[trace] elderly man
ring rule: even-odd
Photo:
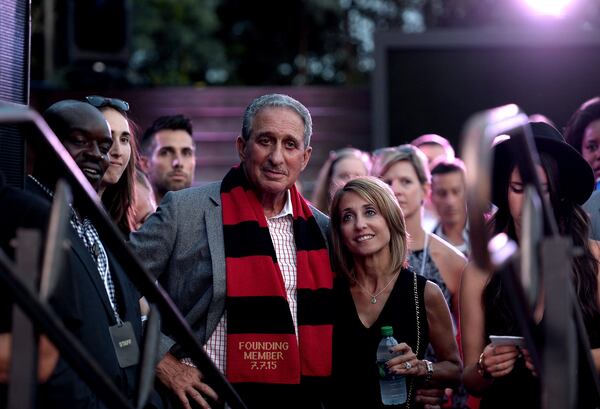
[[[241,163],[230,170],[222,181],[202,187],[167,193],[159,208],[131,238],[131,244],[169,293],[188,321],[209,355],[232,383],[249,408],[321,408],[319,388],[331,371],[332,313],[332,275],[326,244],[327,217],[307,204],[294,185],[310,160],[312,123],[309,111],[300,103],[287,95],[271,94],[257,98],[248,106],[244,114],[241,135],[237,137],[236,144]],[[157,369],[158,378],[174,393],[185,408],[190,408],[190,401],[209,408],[207,400],[218,399],[213,390],[203,382],[202,374],[187,361],[185,353],[171,339],[164,339],[161,352],[165,354]]]

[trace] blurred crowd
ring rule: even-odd
[[[119,98],[94,95],[81,100],[62,100],[49,107],[42,115],[98,197],[129,246],[172,299],[211,358],[249,408],[383,408],[375,355],[383,326],[391,326],[397,342],[385,371],[406,378],[407,402],[395,407],[472,408],[541,407],[540,369],[534,363],[510,303],[511,293],[493,271],[483,271],[471,261],[471,240],[466,195],[467,168],[447,139],[437,134],[416,135],[410,143],[364,151],[348,146],[331,151],[320,171],[310,198],[304,198],[296,185],[318,143],[311,144],[312,122],[310,112],[301,102],[282,94],[267,94],[250,102],[243,115],[240,134],[233,140],[240,159],[221,180],[201,187],[193,187],[197,146],[191,121],[182,115],[162,116],[142,133],[129,116],[132,106]],[[148,304],[113,255],[112,244],[104,241],[84,209],[76,201],[70,205],[69,250],[64,274],[49,302],[69,330],[90,351],[119,390],[132,402],[139,382],[139,347],[143,339]],[[596,371],[600,370],[600,305],[598,279],[600,256],[600,197],[595,184],[600,178],[600,96],[584,102],[563,127],[540,114],[530,117],[529,126],[541,160],[536,169],[544,198],[552,207],[559,231],[577,247],[565,276],[571,283],[582,315]],[[12,189],[0,181],[1,248],[15,258],[15,235],[19,226],[46,230],[60,170],[43,152],[31,150],[25,190]],[[145,407],[224,407],[223,397],[163,324],[156,365],[156,386]],[[485,216],[490,234],[503,233],[519,245],[526,188],[514,155],[515,136],[500,135],[491,148],[493,160],[491,201]],[[38,407],[111,407],[65,363],[59,351],[42,334],[39,345]],[[5,404],[11,357],[11,296],[0,286],[0,407]],[[597,395],[580,380],[576,407],[597,408]],[[542,337],[544,298],[542,293],[533,316],[535,337]]]

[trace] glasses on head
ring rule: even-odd
[[[378,148],[374,150],[371,152],[372,156],[377,157],[379,157],[383,155],[387,155],[393,153],[398,152],[398,148],[396,147],[384,147],[382,148]]]
[[[114,98],[109,98],[96,95],[91,96],[86,96],[85,98],[87,102],[95,107],[100,108],[108,106],[109,107],[114,108],[123,112],[127,112],[129,109],[129,103],[120,99]]]

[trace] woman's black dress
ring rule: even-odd
[[[418,275],[416,276],[419,311],[419,330],[417,331],[417,315],[415,305],[414,272],[403,268],[378,318],[370,328],[364,326],[357,313],[347,280],[337,278],[334,286],[337,316],[334,327],[333,346],[333,383],[330,407],[341,408],[392,408],[381,403],[378,373],[376,362],[376,351],[381,338],[381,326],[392,326],[394,338],[400,343],[405,341],[421,359],[430,340],[424,301],[424,291],[426,279]],[[410,399],[414,399],[415,385],[407,378],[407,388]],[[420,334],[417,351],[417,332]]]

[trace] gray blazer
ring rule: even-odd
[[[190,325],[200,343],[204,345],[216,327],[225,310],[226,283],[226,275],[220,190],[221,182],[216,182],[202,187],[186,189],[167,193],[156,212],[147,220],[139,231],[132,233],[129,242],[149,272],[155,276],[171,297]],[[327,242],[329,218],[318,210],[311,206],[314,216]],[[161,356],[166,354],[176,341],[164,336],[159,349]]]

